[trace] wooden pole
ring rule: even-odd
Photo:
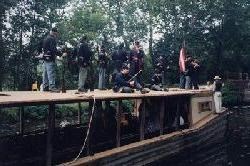
[[[162,135],[164,131],[164,120],[165,106],[165,99],[164,97],[161,101],[160,110],[160,135]]]
[[[122,101],[120,100],[118,100],[116,110],[116,124],[117,128],[116,129],[116,147],[120,147],[121,130],[121,114],[122,112],[121,107]]]
[[[78,112],[78,124],[81,124],[81,113],[82,107],[80,101],[78,104],[78,109],[79,107]]]
[[[179,97],[177,100],[177,104],[176,117],[177,122],[176,120],[177,123],[176,124],[176,130],[179,130],[180,128],[180,105],[181,103]]]
[[[19,127],[19,131],[22,136],[24,132],[24,106],[22,106],[19,110],[19,123],[20,121]]]
[[[145,99],[143,99],[141,105],[142,103],[142,109],[140,111],[140,115],[139,113],[140,117],[140,141],[143,140],[144,140],[144,136],[145,126]]]
[[[187,123],[188,127],[187,125],[188,129],[191,125],[192,117],[192,113],[190,108],[191,106],[191,97],[189,97],[188,96],[186,105],[187,109],[186,107],[187,111],[186,109],[188,116],[187,114],[188,120],[187,118],[188,121]]]
[[[47,135],[46,156],[46,166],[51,166],[52,164],[52,159],[53,143],[53,137],[55,125],[55,104],[51,103],[53,104],[49,104],[48,117],[48,128]]]

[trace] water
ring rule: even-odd
[[[205,148],[206,149],[197,150],[194,148],[180,154],[166,158],[162,160],[149,164],[154,166],[158,165],[177,166],[232,166],[250,166],[250,106],[244,106],[238,107],[230,108],[230,115],[228,119],[228,129],[227,133],[223,142],[215,144]]]

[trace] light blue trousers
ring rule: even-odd
[[[49,90],[57,88],[55,87],[56,71],[56,63],[54,62],[50,62],[44,61],[43,68],[43,89],[48,89],[49,87]]]
[[[106,68],[99,68],[99,76],[98,89],[101,89],[106,88],[106,81],[105,77],[106,73]]]

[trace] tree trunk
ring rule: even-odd
[[[4,45],[3,40],[3,33],[2,35],[3,29],[3,22],[4,12],[1,12],[0,14],[0,50],[2,54],[1,53],[0,60],[0,91],[2,91],[3,85],[3,81],[4,79],[3,80],[4,75],[3,77],[4,71],[4,59],[5,53],[3,45]],[[1,7],[0,6],[1,11],[2,11]]]
[[[22,89],[22,85],[20,81],[20,77],[21,71],[20,72],[21,62],[23,58],[22,59],[23,45],[22,47],[23,41],[22,43],[23,35],[23,29],[22,31],[23,26],[22,23],[21,23],[19,35],[19,52],[17,60],[17,67],[16,76],[17,86],[18,90],[21,90]],[[22,19],[23,14],[21,10],[20,18]]]
[[[150,12],[149,14],[149,31],[150,35],[149,40],[149,56],[152,57],[153,55],[153,22],[152,17]]]

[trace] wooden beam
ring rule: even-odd
[[[165,111],[165,103],[166,99],[164,98],[161,99],[160,110],[160,116],[159,114],[160,118],[159,116],[160,120],[160,135],[162,135],[164,130],[164,117],[165,113],[164,115]]]
[[[55,104],[51,104],[49,105],[48,114],[48,126],[47,135],[46,156],[46,164],[47,166],[51,166],[52,164],[52,160],[53,144],[53,137],[55,125]]]
[[[191,125],[192,118],[191,103],[191,98],[192,97],[188,96],[186,102],[186,107],[187,111],[186,109],[188,116],[187,114],[188,119],[187,117],[188,121],[187,124],[188,122],[188,129]]]
[[[81,113],[82,109],[81,102],[79,102],[78,105],[78,124],[81,124]]]
[[[117,102],[116,111],[116,147],[120,147],[121,129],[121,115],[122,111],[121,108],[122,100],[118,100]]]
[[[141,105],[142,103],[142,109],[141,109],[139,114],[140,116],[140,140],[144,140],[145,126],[145,99],[143,99]]]
[[[22,136],[24,132],[24,106],[23,106],[19,108],[19,131]]]

